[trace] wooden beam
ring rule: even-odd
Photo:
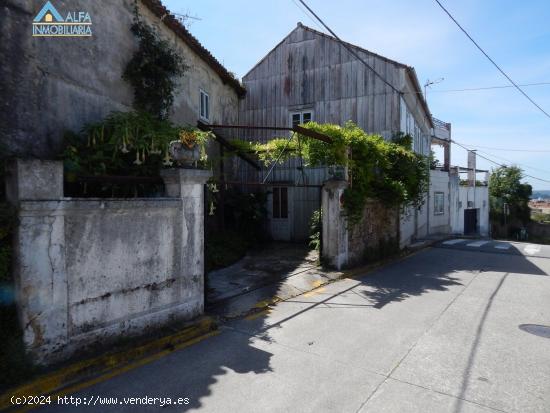
[[[211,131],[214,135],[215,139],[222,145],[229,150],[236,153],[239,157],[245,161],[257,170],[259,171],[263,169],[253,160],[244,154],[242,152],[240,149],[233,145],[228,140],[223,137],[218,133],[213,132],[212,129],[213,125],[209,125],[203,122],[199,121],[197,125],[200,130],[207,131]]]
[[[332,138],[327,135],[305,128],[301,126],[288,127],[266,126],[233,125],[229,125],[215,124],[210,125],[200,121],[198,122],[199,128],[203,130],[222,129],[222,128],[229,129],[257,130],[269,130],[292,131],[314,139],[322,141],[326,143],[331,143],[333,142]]]
[[[331,143],[334,141],[328,136],[323,134],[300,126],[294,126],[291,130],[295,132],[311,138],[316,139],[322,141],[326,143]]]

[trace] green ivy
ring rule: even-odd
[[[284,160],[294,156],[301,156],[307,166],[343,166],[348,168],[350,183],[344,194],[344,207],[351,224],[361,219],[367,198],[375,198],[390,206],[408,207],[422,205],[429,181],[429,169],[428,158],[412,151],[412,139],[409,135],[397,134],[392,142],[378,135],[370,135],[350,121],[344,126],[311,122],[303,126],[333,138],[330,144],[314,139],[296,134],[287,139],[283,138],[274,139],[265,144],[242,142],[236,144],[240,149],[256,152],[261,160],[267,163]]]
[[[134,90],[134,106],[137,110],[146,111],[160,118],[166,118],[169,114],[174,98],[175,91],[177,87],[177,78],[183,76],[188,68],[183,59],[171,46],[168,41],[162,39],[156,31],[141,20],[136,3],[134,22],[131,27],[131,31],[139,39],[139,47],[125,68],[123,78],[131,84]]]

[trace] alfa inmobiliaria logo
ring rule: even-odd
[[[34,19],[32,24],[33,28],[33,37],[88,37],[92,36],[92,22],[89,13],[84,11],[69,11],[64,18],[52,4],[49,0],[38,13]]]

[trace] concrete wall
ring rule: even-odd
[[[433,235],[450,234],[450,192],[449,173],[447,172],[436,170],[430,170],[430,207],[429,211],[430,215],[429,220],[429,234]],[[435,193],[444,193],[443,197],[444,201],[443,214],[436,214],[435,207]]]
[[[400,248],[404,248],[413,243],[415,239],[427,237],[428,233],[428,202],[427,197],[424,197],[424,202],[420,207],[416,208],[412,207],[406,208],[404,212],[401,213],[400,218],[400,226],[399,231],[400,241],[399,239]]]
[[[55,2],[55,7],[61,12],[77,10],[88,11],[92,20],[93,36],[81,38],[32,37],[32,20],[44,3],[32,0],[5,0],[0,7],[0,57],[4,64],[0,65],[0,95],[3,109],[0,113],[0,143],[7,147],[10,154],[22,157],[52,158],[61,148],[62,137],[65,130],[79,131],[84,124],[101,120],[111,111],[126,111],[131,109],[133,98],[133,89],[120,77],[137,46],[137,40],[130,31],[133,17],[131,0],[104,0],[100,2],[76,0],[60,0]],[[141,6],[141,12],[146,22],[157,27],[182,55],[190,68],[183,77],[173,107],[172,120],[178,123],[195,125],[199,117],[199,88],[207,91],[210,95],[212,122],[236,123],[238,116],[238,99],[235,90],[222,82],[221,78],[179,38],[145,7]]]
[[[17,182],[11,185],[26,189],[26,196],[10,200],[19,206],[19,224],[16,234],[15,250],[16,262],[15,268],[16,292],[25,344],[37,361],[47,364],[67,357],[79,348],[118,337],[144,333],[148,329],[177,320],[188,320],[201,314],[204,308],[203,263],[203,238],[204,212],[203,185],[210,174],[206,171],[182,171],[190,176],[172,176],[166,190],[174,198],[136,199],[65,199],[53,190],[47,198],[39,192],[32,195],[33,182],[26,181],[20,174]],[[58,162],[42,162],[33,167],[45,173],[63,170]],[[17,162],[12,168],[27,169],[28,163]],[[172,175],[181,173],[174,169]]]
[[[416,218],[415,214],[416,212],[416,208],[406,208],[403,212],[400,217],[400,227],[399,231],[400,237],[400,248],[404,248],[412,243],[416,235]]]
[[[464,234],[464,209],[477,209],[478,234],[482,236],[488,236],[490,231],[489,220],[489,192],[487,186],[474,187],[462,186],[458,186],[458,199],[455,211],[451,217],[452,227],[451,229],[453,234]]]
[[[449,189],[450,187],[450,200],[449,204],[450,208],[450,232],[453,234],[463,234],[464,219],[463,212],[461,217],[460,210],[461,206],[460,199],[460,177],[457,168],[452,168],[450,172]]]

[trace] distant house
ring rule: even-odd
[[[424,99],[414,68],[374,53],[355,45],[347,44],[381,76],[379,77],[332,37],[298,23],[296,27],[243,77],[243,83],[247,91],[247,97],[240,102],[239,123],[249,125],[289,126],[314,121],[321,123],[333,123],[343,125],[350,119],[367,132],[379,134],[389,139],[397,132],[407,133],[414,137],[413,148],[416,152],[426,155],[430,154],[432,132],[434,127],[428,107]],[[273,169],[267,177],[265,171],[259,175],[242,163],[238,172],[242,181],[260,180],[272,183],[269,209],[272,237],[282,240],[302,240],[307,237],[309,221],[312,211],[319,208],[320,190],[316,187],[329,177],[328,168],[303,168],[298,159],[293,159]],[[413,238],[425,236],[428,231],[427,205],[419,210],[408,210],[401,220],[400,229],[402,246],[410,243]],[[267,131],[248,136],[265,142],[278,134]],[[401,93],[397,93],[379,78],[384,78]]]

